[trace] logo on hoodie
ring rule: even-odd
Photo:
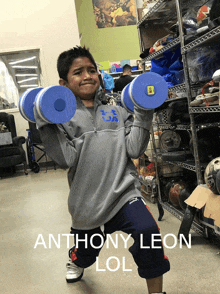
[[[116,111],[112,109],[110,112],[106,112],[105,110],[100,110],[100,113],[101,111],[103,121],[108,122],[114,122],[114,121],[119,123],[120,122],[117,116],[117,112]]]

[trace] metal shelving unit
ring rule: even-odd
[[[187,99],[190,123],[186,124],[175,124],[154,122],[153,129],[162,130],[174,130],[190,132],[193,140],[193,149],[194,160],[188,160],[183,162],[175,161],[167,161],[168,164],[178,166],[195,174],[197,179],[197,184],[203,184],[203,174],[206,164],[200,162],[198,150],[198,143],[197,132],[202,129],[214,127],[220,127],[220,122],[213,123],[195,124],[194,114],[198,113],[215,113],[220,112],[220,106],[198,107],[189,107],[190,103],[197,94],[197,90],[204,85],[207,81],[202,81],[198,83],[192,83],[189,76],[187,60],[187,53],[197,47],[205,46],[214,43],[219,43],[220,39],[220,26],[216,27],[203,35],[198,37],[188,38],[183,35],[183,27],[182,16],[190,9],[199,8],[207,2],[199,0],[158,0],[155,4],[142,19],[138,21],[137,26],[139,33],[141,52],[145,51],[144,44],[144,38],[149,35],[149,40],[147,39],[148,45],[150,41],[153,47],[155,37],[152,32],[155,26],[155,34],[158,33],[157,39],[164,37],[158,31],[158,26],[169,28],[174,24],[178,23],[179,36],[161,49],[141,60],[143,64],[147,61],[163,56],[163,53],[169,50],[174,50],[179,47],[181,48],[185,82],[176,86],[169,88],[169,94],[174,93],[181,92],[184,97],[178,98],[168,98],[165,103],[168,103],[182,99]],[[191,228],[199,233],[203,233],[206,226],[204,221],[199,222],[194,220],[197,210],[189,207],[185,211],[180,211],[169,203],[162,200],[160,179],[158,171],[158,160],[161,160],[161,155],[155,145],[155,139],[152,131],[152,137],[154,149],[154,156],[156,171],[156,185],[157,183],[156,195],[159,207],[160,219],[162,218],[163,212],[163,207],[182,221],[179,233],[183,233],[187,237]],[[220,229],[213,228],[215,232],[220,235]]]

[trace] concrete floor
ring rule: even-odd
[[[72,237],[68,246],[68,238],[62,234],[68,234],[71,222],[67,207],[68,186],[65,171],[59,169],[55,170],[41,171],[37,174],[31,172],[26,177],[20,172],[14,176],[0,179],[1,203],[1,213],[0,217],[1,227],[1,244],[0,293],[9,294],[79,294],[83,293],[94,294],[137,294],[147,293],[145,281],[138,276],[136,267],[128,250],[123,247],[123,242],[119,232],[111,237],[115,238],[118,233],[118,249],[110,243],[109,248],[105,245],[101,252],[98,263],[85,270],[83,280],[74,284],[67,284],[65,278],[68,247],[72,246]],[[171,264],[171,270],[164,277],[164,290],[169,294],[215,294],[220,293],[219,281],[220,277],[220,247],[209,243],[203,237],[192,231],[192,245],[190,249],[185,246],[181,249],[178,242],[174,248],[169,249],[174,243],[174,238],[167,236],[165,254],[169,257]],[[163,236],[170,234],[177,235],[181,222],[166,211],[163,219],[159,224]],[[153,203],[147,202],[154,216],[158,217],[157,208]],[[118,267],[118,271],[111,271]],[[51,244],[48,242],[51,236]],[[60,245],[58,239],[60,235]],[[57,243],[53,241],[52,236]]]

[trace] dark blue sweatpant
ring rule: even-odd
[[[95,247],[99,247],[101,243],[100,234],[106,241],[106,235],[111,234],[117,231],[121,231],[125,233],[130,234],[134,241],[133,245],[129,249],[138,267],[138,272],[141,278],[149,279],[161,276],[170,269],[170,264],[168,258],[164,255],[163,246],[161,241],[161,237],[155,236],[154,239],[157,240],[152,247],[152,234],[160,234],[159,229],[149,209],[141,198],[135,198],[124,205],[114,217],[104,225],[104,233],[101,227],[90,230],[76,230],[71,227],[71,234],[74,234],[75,240],[77,235],[78,240],[83,240],[87,237],[88,241],[87,248],[85,248],[85,242],[78,242],[78,248],[74,247],[69,250],[69,255],[73,262],[79,267],[86,268],[92,265],[96,260],[96,258],[99,254],[101,248],[93,248]],[[92,236],[92,247],[89,241]],[[160,249],[152,248],[153,247],[161,247]],[[94,234],[99,234],[94,237],[93,238]]]

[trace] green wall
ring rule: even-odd
[[[89,48],[97,63],[98,62],[108,61],[113,62],[128,59],[140,59],[140,50],[138,34],[137,26],[135,25],[117,27],[107,28],[96,28],[95,17],[93,10],[92,0],[88,1],[79,0],[75,0],[75,4],[76,8],[78,25],[79,29],[79,33],[82,33],[81,46],[85,46]]]

